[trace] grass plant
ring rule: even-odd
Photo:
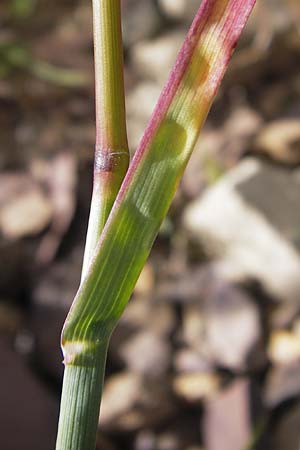
[[[110,337],[130,297],[140,273],[147,259],[160,226],[166,215],[177,187],[229,62],[230,58],[256,0],[203,0],[185,40],[176,62],[128,170],[128,151],[125,118],[120,0],[93,0],[94,24],[96,91],[96,117],[97,127],[94,180],[94,187],[81,283],[63,329],[62,346],[65,367],[58,434],[56,450],[93,450],[95,446],[106,356]]]

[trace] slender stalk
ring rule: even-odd
[[[123,70],[123,62],[120,0],[93,0],[94,47],[96,102],[96,139],[94,173],[94,180],[89,222],[82,274],[82,280],[85,277],[94,251],[124,177],[128,168],[129,158],[126,127]]]
[[[61,405],[61,411],[57,441],[56,446],[56,450],[91,450],[95,448],[96,435],[98,426],[99,408],[100,397],[101,398],[107,351],[108,341],[104,341],[93,349],[98,358],[94,358],[94,353],[90,354],[89,360],[81,361],[77,361],[76,364],[66,364],[64,376]]]
[[[94,44],[96,100],[96,138],[93,191],[85,251],[82,272],[82,280],[85,278],[96,246],[128,167],[129,161],[129,155],[126,131],[121,24],[121,15],[120,0],[93,0]],[[95,446],[96,435],[108,343],[108,338],[99,339],[88,348],[82,349],[82,345],[76,341],[64,348],[64,361],[65,367],[56,450],[92,450]],[[80,353],[79,357],[74,359],[71,355]]]

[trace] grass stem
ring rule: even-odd
[[[123,59],[120,0],[93,0],[94,48],[95,71],[96,109],[96,138],[94,172],[94,180],[89,222],[82,273],[82,280],[85,277],[96,246],[128,167],[129,161],[129,154],[126,127],[125,104],[123,70]]]
[[[128,167],[129,161],[126,127],[123,70],[123,56],[121,26],[121,11],[120,0],[93,0],[94,46],[96,98],[96,139],[93,189],[87,237],[82,272],[82,280],[87,276],[96,246]],[[95,446],[96,435],[108,343],[108,337],[99,338],[91,342],[85,338],[81,340],[73,339],[63,345],[64,361],[65,366],[58,433],[56,450],[93,450]]]

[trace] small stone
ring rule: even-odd
[[[176,410],[169,386],[165,379],[153,380],[136,373],[128,372],[122,372],[110,377],[105,384],[100,415],[100,428],[105,431],[124,432],[131,432],[142,428],[151,427],[171,418],[176,414]]]
[[[145,334],[155,335],[155,338],[148,340],[148,344],[152,341],[167,343],[168,346],[167,340],[174,329],[176,322],[175,313],[170,304],[154,302],[152,298],[148,296],[134,297],[132,298],[119,321],[117,326],[112,335],[109,348],[109,354],[112,360],[117,364],[121,364],[124,360],[121,354],[121,349],[127,346],[127,342],[131,341],[135,347],[137,343],[135,336]],[[141,353],[144,359],[145,353],[141,347]],[[164,368],[167,365],[163,364]]]
[[[250,108],[245,106],[236,107],[229,116],[225,123],[224,129],[226,136],[233,136],[236,138],[242,137],[248,139],[256,134],[262,125],[262,119],[258,112]]]
[[[246,292],[239,288],[227,283],[220,279],[212,288],[205,301],[205,337],[208,349],[208,353],[212,359],[217,365],[228,368],[232,370],[243,370],[247,367],[255,367],[264,362],[261,346],[261,333],[260,318],[258,308]]]
[[[300,164],[300,119],[290,119],[279,120],[272,122],[264,128],[258,136],[255,142],[255,149],[259,152],[266,154],[273,159],[280,162],[290,164]]]
[[[197,373],[182,374],[176,377],[173,382],[173,386],[174,390],[178,396],[190,403],[197,403],[205,398],[209,398],[217,392],[220,385],[220,381],[219,377],[215,374],[207,372],[201,372]]]
[[[169,19],[183,21],[191,21],[194,17],[199,7],[199,0],[159,0],[159,5],[162,11]]]
[[[268,355],[271,361],[275,364],[287,364],[295,362],[300,360],[300,336],[292,332],[281,330],[283,331],[275,331],[272,333],[268,347]]]
[[[215,268],[221,276],[229,281],[242,282],[257,281],[265,291],[277,301],[288,301],[299,304],[300,292],[300,260],[299,256],[300,240],[300,216],[299,212],[300,186],[300,169],[289,170],[252,158],[246,158],[224,176],[201,196],[188,206],[183,217],[183,224],[194,245],[197,243],[207,256],[215,260]]]
[[[18,239],[27,236],[35,235],[43,231],[50,222],[52,215],[52,208],[51,204],[45,195],[36,187],[20,194],[17,197],[10,199],[9,203],[6,204],[0,208],[0,228],[4,236],[10,239]]]
[[[167,372],[171,362],[171,347],[167,340],[160,336],[150,331],[142,331],[126,341],[120,348],[120,355],[122,359],[126,364],[126,365],[131,371],[141,373],[150,376],[159,376]]]
[[[219,154],[226,169],[232,168],[238,164],[241,159],[249,149],[249,142],[250,144],[259,131],[263,123],[262,117],[260,116],[258,112],[246,106],[236,106],[233,110],[225,122],[223,130],[224,143]]]
[[[178,333],[189,353],[180,355],[180,361],[176,358],[176,364],[186,365],[192,367],[202,366],[208,368],[214,365],[232,370],[242,371],[248,368],[258,368],[265,364],[265,357],[263,349],[260,315],[259,310],[254,300],[244,289],[229,282],[220,276],[210,263],[198,271],[194,271],[188,275],[184,284],[183,280],[174,288],[174,292],[186,299],[183,310],[182,330]]]
[[[230,169],[238,164],[249,148],[249,143],[258,132],[262,125],[262,118],[256,111],[246,106],[240,106],[233,109],[226,119],[222,128],[218,127],[210,128],[208,123],[204,128],[194,150],[183,177],[182,184],[184,191],[190,198],[194,198],[201,193],[207,185],[213,185],[225,173]]]
[[[142,385],[142,377],[138,374],[128,372],[112,376],[105,382],[100,415],[100,422],[104,427],[107,426],[125,413],[127,413],[133,409],[138,400]]]

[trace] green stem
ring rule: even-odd
[[[122,182],[128,168],[129,160],[129,154],[126,127],[125,102],[123,71],[123,61],[120,0],[93,0],[94,44],[95,72],[96,100],[96,142],[94,176],[94,183],[86,245],[82,273],[82,280],[86,275],[96,246]]]
[[[108,340],[94,348],[89,355],[89,364],[84,361],[79,361],[66,363],[64,377],[61,404],[61,413],[59,423],[56,450],[93,450],[95,447],[99,413],[99,408],[102,390],[108,342]]]

